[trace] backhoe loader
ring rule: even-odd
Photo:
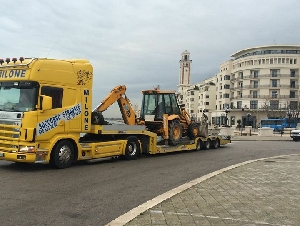
[[[160,89],[146,90],[142,91],[143,99],[141,109],[140,118],[137,118],[132,108],[129,100],[125,94],[126,90],[126,85],[121,85],[115,87],[103,100],[100,104],[94,111],[92,115],[94,124],[106,124],[101,113],[114,103],[117,102],[125,124],[130,125],[145,125],[148,130],[155,133],[163,138],[165,144],[176,145],[180,143],[180,141],[183,137],[187,137],[190,139],[194,139],[200,135],[200,124],[193,122],[184,108],[178,105],[175,91],[169,90],[158,90]]]

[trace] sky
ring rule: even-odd
[[[107,1],[93,0],[38,0],[2,1],[0,11],[0,58],[13,57],[44,57],[58,59],[70,59],[76,58],[89,60],[94,67],[93,107],[97,106],[116,85],[127,85],[127,96],[130,100],[132,105],[140,105],[142,97],[141,90],[152,89],[158,85],[161,89],[176,90],[179,82],[179,61],[184,50],[188,50],[192,59],[191,74],[191,83],[195,84],[213,76],[218,73],[220,64],[230,59],[232,54],[240,50],[256,46],[275,44],[300,44],[300,12],[300,0],[144,0],[111,0]],[[116,104],[103,113],[105,117],[122,117]]]

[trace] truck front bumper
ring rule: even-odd
[[[48,163],[48,161],[46,157],[47,153],[42,152],[32,153],[14,153],[4,152],[0,152],[0,160],[3,160],[15,162],[19,162],[36,163]]]

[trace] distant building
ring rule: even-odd
[[[219,73],[199,83],[193,85],[189,84],[191,73],[190,67],[185,75],[182,67],[185,62],[185,59],[189,59],[190,54],[187,50],[182,53],[183,58],[180,62],[180,78],[178,87],[178,91],[181,98],[180,101],[185,104],[188,113],[198,118],[201,117],[203,110],[207,111],[211,125],[225,125],[236,126],[238,118],[242,121],[242,125],[250,125],[256,128],[262,118],[273,117],[286,117],[286,111],[299,109],[299,91],[300,45],[268,45],[249,48],[241,50],[231,55],[233,58],[221,64]],[[184,58],[185,54],[188,58]]]

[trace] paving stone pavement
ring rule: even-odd
[[[204,178],[201,182],[194,185],[170,197],[141,213],[128,222],[124,224],[120,221],[115,221],[108,225],[142,226],[153,225],[157,226],[170,225],[174,226],[179,225],[189,226],[196,225],[245,225],[249,226],[256,225],[300,225],[300,155],[288,155],[262,159],[255,161],[249,161],[231,169],[219,173],[208,178]]]

